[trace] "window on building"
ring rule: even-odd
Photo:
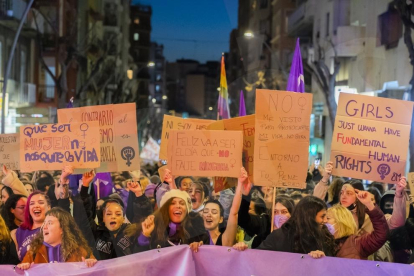
[[[325,23],[326,27],[326,31],[325,36],[328,37],[330,33],[330,13],[327,13],[326,16],[326,25]]]
[[[268,32],[268,20],[260,20],[259,26],[260,30],[260,33],[263,34],[267,34]]]
[[[156,85],[155,88],[155,89],[158,93],[160,90],[160,85]]]
[[[403,27],[401,19],[398,11],[394,9],[391,9],[386,12],[378,16],[378,22],[377,27],[378,25],[377,38],[377,46],[385,45],[386,49],[390,49],[394,48],[398,46],[399,40],[402,36]]]
[[[156,79],[156,81],[160,81],[161,79],[161,74],[157,74]]]
[[[260,2],[260,9],[266,9],[268,6],[268,0],[260,0],[259,4]]]
[[[288,23],[290,15],[294,12],[290,10],[289,11],[285,11],[285,20],[284,25],[285,23],[284,30],[285,28],[285,33],[288,33]]]
[[[134,33],[134,38],[133,36],[134,41],[138,41],[139,39],[139,33]]]
[[[138,25],[140,22],[139,18],[135,18],[134,20],[134,24]]]

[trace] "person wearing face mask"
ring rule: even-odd
[[[58,207],[55,207],[46,213],[44,225],[34,240],[32,241],[30,249],[22,261],[17,267],[22,270],[26,270],[30,268],[32,264],[46,263],[79,262],[84,262],[87,267],[91,267],[95,265],[97,261],[73,218],[68,212]]]
[[[290,218],[293,211],[295,205],[294,204],[291,199],[285,196],[278,196],[276,198],[274,212],[274,219],[273,224],[274,222],[274,229],[278,229],[279,228]]]
[[[372,254],[381,248],[387,240],[388,228],[384,215],[380,209],[374,205],[368,192],[356,190],[358,200],[366,207],[368,216],[369,216],[372,222],[374,230],[370,233],[366,233],[362,235],[357,235],[358,229],[351,212],[345,207],[340,205],[336,205],[328,209],[327,216],[328,223],[332,225],[334,229],[334,233],[336,249],[335,257],[355,259],[361,259],[365,260]],[[308,254],[315,258],[319,258],[324,256],[323,252],[312,252]]]
[[[95,238],[94,254],[98,260],[102,260],[111,259],[128,255],[135,253],[136,243],[133,238],[125,234],[125,230],[129,224],[125,223],[124,214],[124,210],[117,200],[106,199],[101,207],[103,219],[103,222],[97,226],[94,232]]]
[[[231,207],[226,227],[224,231],[220,227],[224,220],[224,210],[219,201],[212,199],[207,201],[203,210],[202,216],[204,221],[204,227],[208,232],[210,239],[209,245],[226,246],[233,246],[235,242],[236,238],[238,223],[238,214],[240,206],[242,194],[242,185],[248,185],[248,172],[242,167],[241,170],[234,198]],[[190,244],[190,248],[195,252],[197,252],[199,247],[203,245],[203,241]]]
[[[313,196],[307,196],[298,203],[293,211],[292,215],[288,221],[282,225],[282,227],[273,231],[260,245],[257,249],[265,250],[278,251],[294,253],[300,253],[305,254],[313,251],[322,252],[329,256],[333,256],[335,252],[335,246],[334,239],[325,224],[327,223],[326,214],[327,206],[322,200]],[[245,250],[248,246],[239,243],[232,247],[238,250]]]
[[[134,224],[127,228],[125,232],[129,236],[138,236],[138,251],[144,251],[160,247],[167,247],[177,245],[203,241],[204,244],[208,244],[210,239],[205,230],[202,217],[197,213],[191,212],[191,199],[188,193],[177,189],[172,189],[164,194],[161,200],[159,209],[149,216],[140,224]]]
[[[10,233],[13,240],[16,246],[17,252],[20,260],[23,260],[30,246],[30,244],[40,230],[40,227],[44,224],[45,216],[46,212],[50,210],[51,206],[49,198],[42,192],[37,190],[35,191],[28,197],[25,209],[24,220],[22,224],[18,228],[14,230]]]

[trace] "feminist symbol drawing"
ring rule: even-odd
[[[128,162],[126,162],[126,165],[130,167],[131,163],[130,160],[132,160],[135,156],[135,150],[131,147],[127,146],[129,147],[124,147],[121,151],[121,157]]]
[[[390,173],[390,169],[391,170],[389,165],[387,164],[380,164],[377,169],[377,171],[379,174],[381,178],[381,180],[384,180],[385,176],[386,176]]]
[[[83,135],[80,135],[85,138],[86,136],[86,132],[89,128],[88,124],[84,123],[80,125],[80,129],[83,133]]]
[[[305,108],[304,107],[306,104],[306,99],[304,97],[300,97],[298,100],[298,104],[300,107],[301,113],[303,112]]]

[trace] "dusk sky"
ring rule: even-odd
[[[168,61],[174,61],[181,58],[193,59],[204,62],[208,60],[219,60],[222,52],[227,52],[229,49],[229,39],[231,30],[237,28],[238,0],[133,0],[133,3],[138,3],[152,6],[153,13],[151,21],[152,25],[151,40],[164,45],[164,54]]]

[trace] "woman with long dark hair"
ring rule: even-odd
[[[203,220],[199,214],[192,212],[191,199],[188,193],[177,189],[173,189],[164,194],[160,202],[160,208],[154,214],[149,216],[140,224],[136,224],[132,225],[125,230],[126,235],[131,237],[138,236],[138,251],[143,251],[160,247],[165,247],[203,241],[204,245],[210,241],[204,227]]]
[[[279,228],[290,218],[295,206],[293,200],[287,196],[277,196],[275,201],[274,214],[274,222],[273,220],[274,228],[272,229],[277,229]]]
[[[314,251],[320,251],[329,256],[333,256],[335,252],[335,245],[333,237],[325,225],[327,221],[326,216],[327,206],[321,199],[311,196],[309,196],[302,199],[296,206],[289,220],[280,228],[272,232],[261,244],[257,249],[305,254]],[[234,248],[240,250],[244,250],[247,246],[240,245],[240,243]]]
[[[10,231],[17,229],[22,223],[24,220],[24,216],[25,212],[24,212],[27,200],[26,196],[14,194],[9,197],[1,211],[1,215],[4,219],[9,230]]]
[[[42,228],[35,238],[31,243],[30,248],[23,260],[17,267],[23,270],[29,269],[32,264],[44,263],[79,262],[85,262],[87,267],[91,267],[96,264],[97,261],[93,255],[91,250],[71,214],[59,207],[54,207],[46,213],[46,217]]]

